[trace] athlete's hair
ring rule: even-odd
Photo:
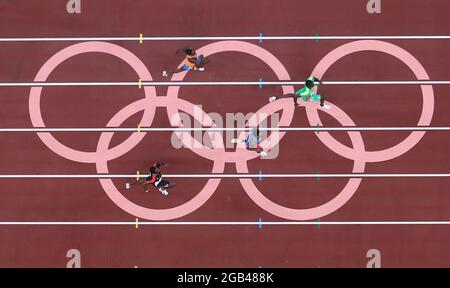
[[[189,55],[190,56],[195,55],[195,49],[191,48],[185,48],[181,49],[178,49],[176,52],[176,54],[178,54],[182,51],[185,55]]]
[[[305,82],[305,86],[310,89],[314,87],[314,82],[310,80],[308,80]]]
[[[161,163],[160,165],[159,161],[158,163],[155,163],[150,169],[150,173],[154,173],[158,170],[160,170]]]

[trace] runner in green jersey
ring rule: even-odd
[[[322,83],[321,80],[315,77],[309,77],[306,81],[304,87],[294,93],[280,96],[273,96],[269,98],[269,103],[279,99],[284,98],[293,98],[295,106],[299,106],[298,102],[298,98],[301,97],[303,101],[307,102],[311,102],[320,101],[320,107],[330,110],[331,106],[325,104],[325,95],[315,94],[314,93],[315,82],[319,82],[319,86]]]

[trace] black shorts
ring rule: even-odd
[[[158,187],[162,187],[166,188],[169,187],[170,183],[171,182],[164,180],[162,180],[158,183],[159,184],[154,186]]]

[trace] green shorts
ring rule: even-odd
[[[307,96],[303,97],[302,98],[303,101],[307,102],[311,102],[320,101],[322,97],[321,96],[320,94],[314,94],[308,97],[310,98],[307,98]]]

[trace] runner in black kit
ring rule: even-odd
[[[149,174],[146,178],[145,180],[138,180],[133,183],[126,183],[125,186],[126,189],[130,189],[133,185],[137,184],[141,184],[142,185],[146,188],[145,192],[149,192],[152,185],[158,188],[159,192],[161,192],[164,196],[168,195],[168,191],[165,189],[175,186],[175,183],[170,182],[162,179],[163,178],[161,172],[161,165],[166,166],[167,166],[167,164],[163,162],[157,162],[151,166],[149,170]]]

